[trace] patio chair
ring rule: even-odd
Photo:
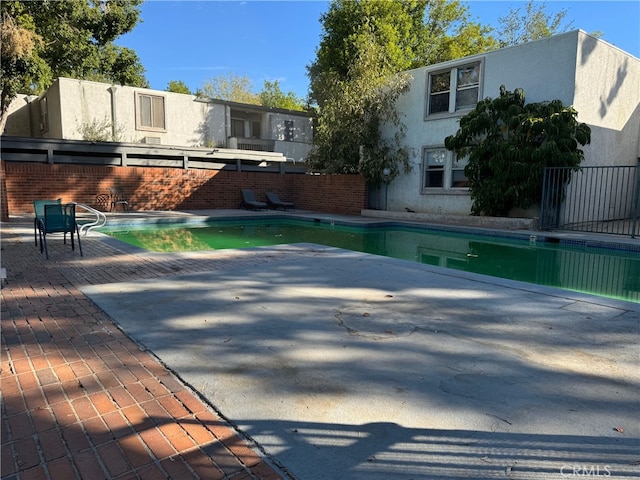
[[[104,194],[99,194],[95,197],[94,204],[96,209],[100,211],[105,212],[109,210],[110,209],[111,201],[111,196],[103,193]]]
[[[125,195],[123,189],[120,187],[114,187],[110,189],[110,211],[115,211],[118,205],[122,206],[123,211],[127,211],[129,208],[129,204],[128,200]]]
[[[247,209],[252,208],[255,210],[262,209],[266,209],[267,205],[265,202],[257,201],[254,194],[253,190],[247,189],[242,189],[242,205]]]
[[[63,233],[63,241],[66,245],[66,234],[70,233],[71,244],[72,250],[75,250],[74,237],[76,234],[80,253],[83,256],[79,230],[79,226],[76,220],[74,203],[64,204],[53,203],[44,205],[44,214],[41,218],[37,219],[37,224],[40,240],[40,249],[42,254],[43,250],[48,260],[47,234],[56,233]]]
[[[285,209],[290,208],[295,209],[295,203],[280,200],[279,196],[274,192],[266,192],[267,201],[269,205],[275,209],[280,208]]]
[[[38,220],[44,218],[44,209],[45,205],[61,205],[61,200],[60,198],[56,200],[50,200],[46,199],[42,200],[35,200],[33,201],[35,217],[34,218],[34,235],[35,245],[38,246],[38,236],[37,232],[38,226]]]

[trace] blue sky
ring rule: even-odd
[[[141,7],[142,22],[130,33],[118,39],[117,44],[136,50],[145,68],[152,89],[165,90],[170,80],[183,80],[193,92],[210,78],[231,73],[250,78],[254,91],[261,91],[264,81],[279,80],[281,89],[285,92],[292,91],[300,97],[305,97],[309,86],[305,68],[314,60],[322,31],[319,18],[328,8],[328,1],[303,0],[275,1],[254,0],[242,1],[198,0],[146,0]],[[567,10],[567,21],[573,21],[573,29],[579,28],[588,32],[603,31],[603,39],[640,58],[640,4],[638,0],[616,1],[585,0],[577,1],[562,1],[548,0],[545,10],[552,15],[563,9]],[[521,7],[523,11],[526,1],[487,1],[473,0],[467,2],[472,16],[481,23],[498,27],[498,17],[504,16],[511,8]]]

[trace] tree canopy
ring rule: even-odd
[[[49,86],[54,78],[65,77],[111,82],[120,84],[147,87],[148,83],[144,75],[144,70],[137,55],[133,50],[115,45],[113,40],[133,29],[139,21],[139,6],[143,0],[92,0],[38,1],[3,0],[0,4],[2,19],[2,57],[0,63],[0,93],[1,109],[0,126],[3,127],[8,106],[18,93],[40,93]]]
[[[166,89],[166,91],[175,93],[186,94],[192,94],[189,88],[184,81],[180,80],[173,80],[168,82]]]
[[[312,169],[329,173],[361,173],[371,185],[379,185],[383,180],[383,169],[388,168],[390,172],[389,178],[396,176],[401,168],[409,169],[407,150],[400,145],[405,128],[395,107],[396,99],[409,89],[409,75],[392,71],[386,60],[386,53],[383,47],[376,41],[373,32],[361,32],[357,46],[359,53],[358,61],[353,63],[347,72],[346,79],[335,77],[328,92],[331,101],[324,102],[314,135],[314,149],[307,160]],[[382,122],[393,125],[397,131],[392,139],[384,139],[380,128]]]
[[[481,100],[474,109],[460,119],[460,127],[456,134],[445,138],[445,147],[455,152],[459,158],[468,157],[465,173],[469,181],[473,215],[506,216],[512,208],[528,208],[539,203],[541,195],[544,167],[569,167],[577,169],[585,157],[580,147],[590,143],[590,129],[586,124],[577,122],[577,111],[569,106],[564,106],[560,100],[526,104],[524,91],[520,88],[510,92],[501,86],[499,98]]]
[[[259,96],[253,92],[253,85],[249,77],[237,75],[230,72],[225,75],[216,76],[204,81],[196,93],[198,96],[235,102],[249,104],[260,105],[260,100]]]
[[[201,87],[197,91],[195,95],[216,99],[248,104],[258,105],[270,108],[276,108],[301,111],[306,110],[304,101],[296,96],[293,92],[284,93],[281,89],[278,80],[272,81],[264,81],[263,88],[259,93],[254,93],[252,81],[247,77],[239,75],[230,72],[225,75],[213,77],[203,83]]]
[[[359,38],[364,30],[371,32],[377,44],[385,50],[385,60],[388,70],[395,73],[422,66],[489,50],[496,47],[497,43],[490,35],[490,29],[470,20],[468,8],[457,0],[390,0],[386,1],[354,0],[332,0],[328,11],[321,16],[323,31],[315,59],[307,68],[310,84],[310,100],[322,107],[335,79],[348,80],[350,69],[360,56]]]
[[[301,111],[305,110],[304,100],[296,96],[294,92],[285,93],[281,90],[278,79],[272,82],[265,81],[261,92],[259,93],[261,105],[267,107]]]
[[[554,15],[547,13],[546,6],[546,2],[542,2],[531,0],[525,5],[524,13],[519,7],[510,9],[508,13],[504,16],[499,18],[500,27],[498,30],[498,40],[501,47],[519,44],[547,37],[567,31],[572,28],[573,22],[564,23],[567,16],[567,10],[563,9],[558,12]]]

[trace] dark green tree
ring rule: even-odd
[[[383,169],[388,168],[391,174],[389,178],[396,176],[401,168],[408,172],[409,168],[407,150],[400,144],[405,130],[395,106],[398,97],[408,91],[410,75],[392,72],[386,60],[386,50],[376,41],[373,32],[362,31],[357,42],[359,54],[358,61],[352,64],[345,79],[335,77],[328,92],[332,100],[324,103],[314,134],[314,149],[307,160],[313,170],[331,173],[361,173],[371,185],[379,185],[383,180]],[[381,127],[383,123],[394,126],[396,133],[390,140],[382,136]]]
[[[171,80],[167,86],[166,91],[175,93],[186,94],[192,94],[189,88],[184,81],[178,80]]]
[[[262,106],[272,108],[276,108],[301,111],[305,111],[305,105],[304,100],[297,97],[294,92],[285,93],[281,90],[278,79],[273,82],[265,81],[263,88],[259,95]]]
[[[2,51],[0,87],[1,113],[3,122],[9,104],[18,93],[28,93],[39,94],[50,85],[53,79],[61,77],[96,80],[144,87],[148,87],[143,68],[136,53],[130,49],[117,46],[112,42],[120,36],[132,30],[139,21],[139,6],[143,0],[71,0],[59,1],[51,0],[35,1],[3,0],[0,4],[0,11],[2,15]]]
[[[465,169],[469,182],[473,215],[506,216],[512,208],[527,208],[540,203],[544,167],[570,167],[577,170],[584,159],[584,153],[579,147],[590,143],[590,127],[577,121],[577,111],[570,106],[564,106],[560,100],[526,104],[523,90],[508,91],[502,85],[499,97],[494,99],[488,98],[479,102],[475,109],[460,119],[460,127],[456,134],[445,138],[445,147],[455,152],[460,157],[468,157],[468,163]]]

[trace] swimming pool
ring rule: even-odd
[[[636,250],[615,249],[589,246],[583,242],[566,243],[540,242],[536,237],[518,238],[429,229],[410,225],[394,224],[361,227],[340,224],[274,218],[254,220],[225,220],[200,224],[158,224],[101,228],[101,232],[130,244],[147,250],[159,252],[193,251],[263,246],[293,243],[314,243],[449,268],[624,300],[640,303],[640,247]]]

